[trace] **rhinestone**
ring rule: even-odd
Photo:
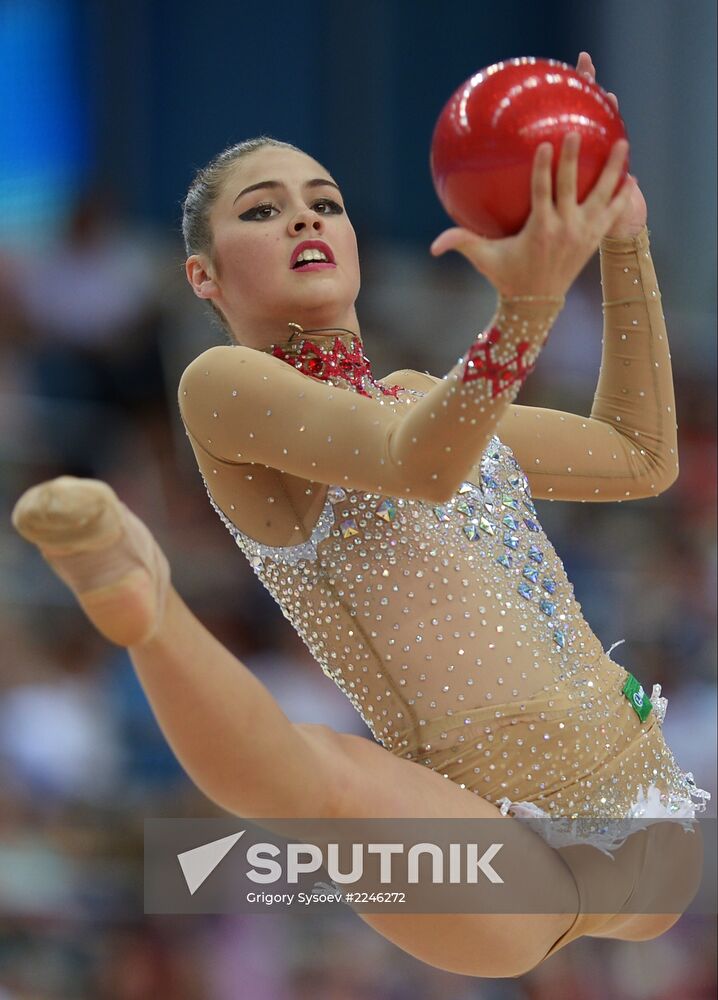
[[[357,522],[355,518],[349,518],[340,523],[340,527],[344,539],[349,538],[359,534],[359,531],[357,526]]]
[[[390,499],[385,499],[376,510],[377,516],[388,522],[393,521],[396,516],[396,504]]]

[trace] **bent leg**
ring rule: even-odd
[[[420,765],[400,759],[366,739],[335,733],[326,726],[293,726],[264,686],[205,629],[170,584],[167,563],[149,531],[119,500],[109,486],[98,481],[61,477],[28,490],[16,505],[12,521],[23,536],[38,545],[45,558],[76,595],[89,618],[108,639],[127,646],[137,674],[167,740],[188,774],[205,794],[227,810],[247,818],[356,817],[500,817],[499,810]],[[571,913],[555,915],[362,915],[362,919],[404,950],[438,967],[468,974],[494,976],[517,975],[532,967],[573,918]],[[571,895],[566,869],[542,841],[526,829],[527,843],[536,853],[536,863],[552,867]]]
[[[621,911],[599,931],[590,936],[617,938],[621,940],[642,941],[658,937],[675,925],[686,910],[700,888],[703,869],[704,846],[701,825],[696,821],[690,830],[675,822],[659,822],[651,824],[645,834],[645,849],[643,863],[630,895]]]
[[[203,627],[170,584],[167,563],[147,528],[122,504],[106,483],[62,477],[26,492],[13,510],[13,522],[22,535],[37,544],[48,562],[75,593],[89,618],[110,640],[127,646],[141,683],[168,742],[190,777],[207,796],[229,811],[247,818],[355,817],[360,818],[501,818],[506,824],[520,822],[502,815],[494,806],[419,764],[398,758],[366,739],[334,733],[326,727],[292,725],[265,687]],[[438,968],[469,975],[503,977],[523,974],[569,940],[591,931],[575,918],[579,895],[571,870],[559,854],[524,826],[527,859],[560,884],[573,912],[554,914],[359,914],[364,921],[405,951]]]
[[[700,885],[703,860],[702,834],[697,823],[689,831],[676,821],[653,822],[647,829],[634,832],[611,858],[589,847],[575,846],[557,849],[563,860],[570,867],[580,892],[582,909],[574,923],[552,947],[547,957],[580,936],[607,937],[623,940],[640,941],[658,937],[675,924],[693,899]]]

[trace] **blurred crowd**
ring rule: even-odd
[[[202,349],[227,339],[196,303],[184,281],[180,246],[120,220],[107,194],[89,191],[78,203],[60,242],[48,247],[0,253],[0,468],[0,644],[0,1000],[450,1000],[594,1000],[616,998],[703,1000],[716,995],[714,921],[689,913],[661,939],[637,944],[584,938],[519,980],[477,980],[436,971],[412,959],[367,928],[354,914],[166,917],[143,915],[143,819],[221,815],[188,781],[165,742],[125,653],[96,634],[37,552],[11,530],[12,505],[28,486],[60,474],[103,478],[147,522],[169,556],[176,588],[210,630],[252,668],[294,721],[321,722],[369,737],[361,719],[313,661],[210,508],[175,406],[180,372]],[[680,321],[664,301],[675,369],[681,471],[679,480],[659,498],[622,504],[538,503],[542,522],[562,558],[587,618],[605,647],[626,639],[614,656],[648,688],[659,682],[669,703],[664,728],[680,764],[714,795],[707,814],[716,815],[715,731],[716,435],[712,374],[682,360]],[[362,246],[363,289],[358,308],[365,347],[377,377],[404,366],[444,375],[492,313],[494,293],[460,260],[434,260],[409,245]],[[520,402],[588,413],[599,369],[602,324],[597,260],[578,281]],[[705,314],[705,339],[712,337],[713,317]]]

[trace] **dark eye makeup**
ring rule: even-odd
[[[273,217],[272,212],[280,212],[275,204],[271,202],[261,202],[238,216],[242,221],[264,221]],[[311,207],[317,212],[321,208],[319,214],[325,215],[334,214],[338,215],[343,214],[344,210],[342,206],[332,199],[326,198],[316,200]]]

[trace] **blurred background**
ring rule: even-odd
[[[147,918],[142,913],[142,838],[144,817],[218,815],[218,810],[193,788],[162,739],[126,655],[97,636],[38,554],[11,530],[9,512],[24,488],[61,473],[102,478],[148,523],[169,555],[177,588],[204,623],[260,676],[291,717],[369,736],[360,718],[313,662],[211,510],[178,416],[176,388],[182,369],[202,350],[225,339],[184,283],[179,206],[195,170],[228,144],[263,132],[298,144],[327,165],[342,186],[360,242],[364,282],[358,307],[364,342],[377,376],[405,366],[445,375],[492,313],[494,291],[460,258],[430,259],[427,245],[448,222],[432,190],[427,155],[434,121],[453,90],[477,68],[513,56],[536,55],[575,63],[580,48],[592,53],[601,85],[617,93],[632,143],[632,167],[647,198],[653,251],[672,345],[680,440],[681,478],[657,499],[620,504],[539,503],[540,514],[603,648],[625,638],[615,657],[648,687],[658,681],[670,702],[664,730],[679,761],[716,800],[715,732],[716,440],[714,371],[716,334],[716,6],[714,0],[503,0],[370,0],[309,5],[277,0],[267,6],[227,0],[0,0],[0,1000],[374,1000],[598,1000],[603,997],[696,1000],[715,996],[715,927],[712,918],[688,915],[659,940],[635,943],[583,939],[519,980],[480,980],[438,972],[406,956],[350,914]],[[521,402],[588,414],[598,374],[602,322],[597,258],[578,280]]]

